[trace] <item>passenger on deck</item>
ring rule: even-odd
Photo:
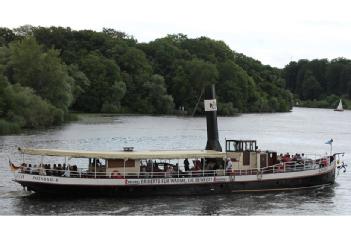
[[[223,164],[217,164],[216,175],[219,176],[223,176],[224,175]]]
[[[143,177],[148,177],[148,173],[146,171],[146,166],[141,166],[140,169],[140,176]]]
[[[100,161],[99,160],[98,158],[96,161],[96,165],[97,167],[101,167],[102,165]]]
[[[173,172],[173,167],[169,165],[167,166],[166,167],[165,177],[171,177],[171,176]]]
[[[76,165],[73,165],[70,170],[71,170],[71,177],[79,177],[78,169]]]
[[[20,171],[21,173],[25,173],[26,171],[26,167],[28,166],[24,163],[22,163],[20,167]]]
[[[62,166],[61,164],[58,164],[57,171],[57,176],[62,176],[63,172],[62,169],[63,171]]]
[[[293,156],[291,160],[292,161],[297,161],[297,153],[294,155]]]
[[[174,171],[177,172],[178,172],[179,168],[179,164],[177,162],[174,168]]]
[[[71,166],[67,165],[67,169],[64,171],[63,176],[66,177],[70,177],[71,176],[70,167]]]
[[[36,164],[33,166],[32,173],[30,174],[39,175],[39,169]]]
[[[195,171],[199,171],[202,170],[201,164],[200,160],[194,160],[193,162],[194,166],[193,170]]]
[[[214,162],[210,162],[206,164],[205,169],[206,170],[213,170],[213,169],[215,165],[215,163]]]
[[[284,155],[282,159],[283,162],[290,162],[291,161],[290,154],[288,153]]]
[[[227,158],[226,172],[229,174],[232,173],[232,162],[230,158]]]
[[[302,161],[302,158],[300,154],[296,154],[296,160],[298,161]]]
[[[50,176],[52,175],[51,166],[50,164],[46,164],[45,169],[46,169],[46,173],[49,177]]]
[[[153,161],[149,160],[147,162],[146,170],[147,172],[151,172],[152,170],[152,162]]]
[[[31,169],[32,165],[30,164],[29,163],[27,168],[26,166],[25,173],[30,174],[32,173],[32,167]]]
[[[207,176],[214,175],[215,166],[215,162],[208,162],[205,167],[206,173]]]
[[[324,159],[321,159],[320,164],[320,168],[325,167],[329,166],[328,165],[328,162],[326,158],[322,158]]]
[[[54,163],[53,168],[52,174],[55,176],[59,175],[58,174],[57,169],[57,165],[55,164]]]
[[[47,176],[45,175],[47,175],[46,172],[44,165],[40,164],[40,166],[38,170],[39,170],[39,175]]]
[[[189,171],[189,162],[187,158],[184,160],[184,167],[185,171]]]
[[[157,162],[155,161],[153,164],[153,172],[161,172],[162,171],[159,167]]]

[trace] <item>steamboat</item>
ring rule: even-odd
[[[159,195],[192,195],[249,192],[280,191],[313,188],[335,183],[336,160],[337,154],[329,154],[321,156],[300,154],[292,155],[283,155],[273,151],[260,150],[255,140],[225,140],[225,147],[223,151],[218,139],[217,110],[214,85],[205,89],[205,98],[204,103],[207,125],[207,144],[205,150],[177,151],[135,151],[133,147],[126,147],[119,151],[109,152],[61,150],[53,149],[17,148],[23,157],[23,162],[20,166],[10,165],[14,172],[14,181],[22,185],[25,189],[39,194],[84,196],[89,195],[125,197]],[[24,162],[25,155],[40,157],[40,164],[36,166]],[[80,163],[85,162],[85,166],[78,166],[71,163],[78,158]],[[57,164],[45,164],[53,159],[57,160]]]

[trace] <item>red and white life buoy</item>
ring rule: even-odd
[[[121,174],[120,174],[118,170],[114,170],[113,172],[112,170],[111,177],[111,178],[116,179],[122,179],[123,178]]]

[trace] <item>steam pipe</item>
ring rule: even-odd
[[[206,116],[207,130],[207,139],[206,150],[209,150],[222,151],[222,148],[218,140],[218,134],[217,113],[217,104],[215,94],[215,86],[214,84],[205,88],[204,104]]]

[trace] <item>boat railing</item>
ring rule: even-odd
[[[302,160],[283,162],[270,166],[259,169],[262,174],[273,173],[281,173],[292,172],[303,171],[320,169],[325,167],[331,164],[331,163],[335,163],[335,155],[334,157],[328,156],[323,156],[315,155],[314,159],[310,158],[302,159]]]
[[[96,179],[111,178],[121,179],[130,178],[171,178],[193,177],[216,176],[223,176],[227,173],[223,170],[200,170],[196,171],[192,170],[186,171],[178,171],[166,172],[162,171],[158,172],[139,172],[123,171],[119,172],[117,171],[107,172],[89,171],[89,169],[84,168],[80,168],[76,171],[60,169],[46,169],[38,167],[34,168],[25,167],[20,169],[18,173],[47,176],[65,177],[78,178],[98,178]]]
[[[220,176],[240,176],[247,175],[270,174],[293,172],[321,169],[322,168],[336,162],[335,157],[325,156],[316,159],[306,158],[301,160],[295,161],[282,162],[268,167],[248,169],[234,169],[236,168],[229,169],[207,170],[190,170],[186,171],[181,169],[169,171],[142,171],[134,172],[125,170],[119,171],[114,170],[112,171],[104,171],[92,170],[88,168],[79,168],[75,167],[75,170],[63,169],[46,169],[42,167],[20,167],[19,173],[48,176],[79,178],[88,178],[105,179],[114,178],[118,179],[141,178],[174,178]]]

